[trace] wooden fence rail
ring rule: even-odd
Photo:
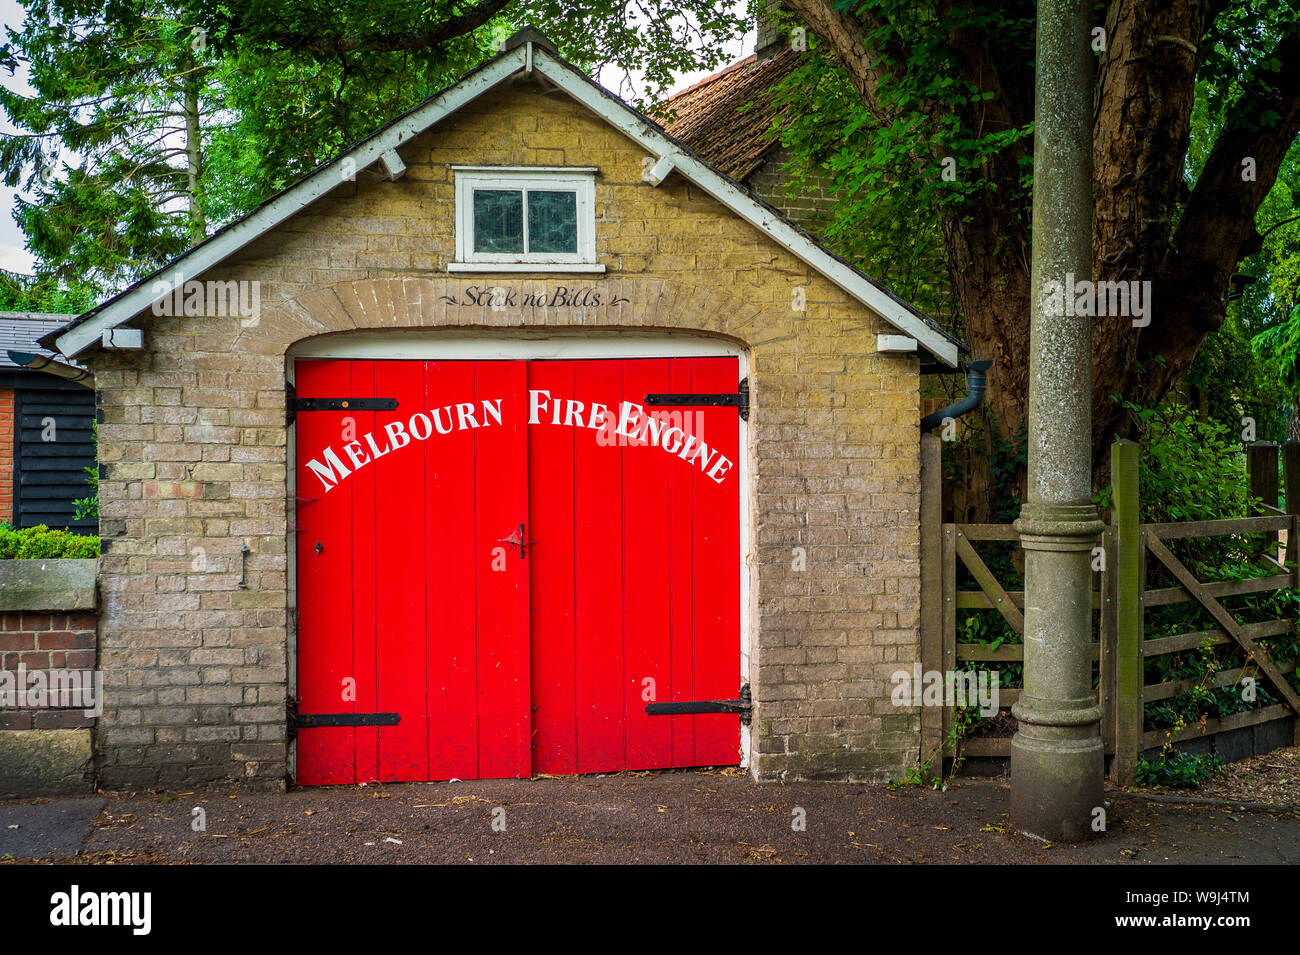
[[[1300,587],[1296,556],[1300,536],[1300,444],[1288,443],[1283,452],[1284,478],[1279,489],[1277,446],[1258,443],[1247,449],[1251,494],[1264,502],[1257,514],[1238,518],[1180,523],[1140,523],[1138,445],[1122,440],[1112,447],[1112,520],[1098,541],[1093,608],[1097,625],[1092,657],[1098,662],[1098,695],[1102,710],[1102,736],[1114,780],[1125,786],[1133,783],[1140,753],[1153,748],[1294,717],[1300,744],[1300,697],[1285,678],[1297,670],[1297,660],[1273,661],[1259,645],[1259,641],[1295,633],[1295,618],[1240,624],[1221,599]],[[974,664],[1024,663],[1023,643],[1010,641],[994,645],[957,641],[958,611],[995,610],[1018,640],[1024,636],[1024,591],[1006,588],[975,547],[976,542],[1016,542],[1019,537],[1011,525],[942,523],[941,508],[940,441],[929,434],[922,439],[922,572],[921,663],[925,671],[944,673]],[[1174,698],[1192,690],[1234,686],[1247,677],[1263,679],[1280,702],[1177,729],[1146,728],[1145,704]],[[1259,561],[1264,576],[1240,580],[1202,582],[1170,549],[1167,542],[1239,535],[1264,535]],[[1146,661],[1164,655],[1227,645],[1239,647],[1246,662],[1200,681],[1181,679],[1146,684]],[[1192,603],[1214,620],[1215,628],[1146,639],[1146,609],[1180,603]],[[921,706],[922,760],[927,762],[957,755],[952,706]],[[964,756],[1009,756],[1011,739],[999,737],[966,739],[959,744]],[[1147,587],[1149,565],[1173,580],[1176,586]],[[999,703],[1003,710],[1015,704],[1022,690],[1002,688]],[[961,567],[976,582],[977,590],[957,590]],[[1280,488],[1286,493],[1285,509],[1276,507]]]

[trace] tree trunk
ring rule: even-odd
[[[1239,91],[1224,129],[1189,195],[1184,173],[1202,45],[1225,0],[1153,0],[1138,4],[1110,0],[1104,20],[1105,49],[1098,52],[1093,130],[1094,206],[1092,274],[1075,280],[1149,283],[1145,314],[1096,317],[1093,327],[1092,455],[1095,485],[1109,484],[1107,463],[1111,441],[1130,432],[1132,421],[1116,397],[1145,406],[1158,404],[1187,369],[1207,335],[1223,323],[1233,273],[1240,261],[1260,248],[1254,216],[1274,183],[1284,155],[1300,133],[1300,24],[1292,23],[1271,52],[1257,58],[1253,72],[1233,80]],[[939,210],[952,283],[974,354],[994,359],[986,402],[1003,442],[1015,435],[1027,411],[1029,324],[1028,206],[1020,180],[1020,163],[1029,147],[1022,139],[1003,149],[975,173],[989,186],[971,194],[958,206]],[[963,107],[921,99],[911,107],[936,123],[957,117],[973,137],[1024,128],[1033,116],[1032,60],[1002,46],[981,27],[966,25],[951,29],[945,40],[959,78],[987,96]],[[786,0],[843,65],[868,111],[882,124],[893,120],[887,86],[910,60],[890,43],[897,35],[875,5],[858,6],[851,14],[826,0]],[[969,476],[972,491],[988,488],[985,502],[972,508],[974,521],[994,512],[1000,495],[1021,493],[1023,468],[1007,488],[996,487],[986,463]],[[936,0],[936,14],[955,23],[973,23],[964,0]],[[1249,158],[1253,177],[1243,177],[1243,161]]]
[[[202,85],[202,71],[188,56],[182,79],[183,107],[186,131],[186,141],[185,145],[189,232],[190,244],[197,244],[206,237],[206,222],[203,195],[203,164],[200,93]]]
[[[943,217],[942,224],[949,260],[949,273],[965,322],[968,342],[976,359],[992,358],[985,401],[991,420],[986,439],[990,455],[997,441],[1010,441],[1027,417],[1029,342],[1027,232],[1020,223],[1010,221],[988,201],[981,210],[967,220],[961,209]],[[989,455],[973,455],[967,475],[969,520],[979,523],[992,521],[1000,497],[1020,497],[1024,476],[1023,468],[1018,469],[1008,486],[995,486]]]

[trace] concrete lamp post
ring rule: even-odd
[[[1025,554],[1024,690],[1013,710],[1020,726],[1012,744],[1012,821],[1021,831],[1053,841],[1081,841],[1099,834],[1093,827],[1094,810],[1102,806],[1104,755],[1099,731],[1101,712],[1092,686],[1091,623],[1091,551],[1103,527],[1091,502],[1091,318],[1071,315],[1058,304],[1075,291],[1065,287],[1067,275],[1091,277],[1091,131],[1093,62],[1090,48],[1091,0],[1040,0],[1038,6],[1031,293],[1031,313],[1027,496],[1016,525]]]

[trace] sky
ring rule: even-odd
[[[12,215],[16,191],[0,185],[0,269],[30,274],[33,269],[33,258],[25,249],[23,235],[14,222]],[[23,21],[23,10],[15,0],[0,0],[0,26],[17,29]],[[0,84],[6,88],[31,93],[22,68],[12,77],[0,70]],[[742,42],[736,42],[734,50],[729,50],[728,62],[733,62],[752,50],[754,37],[752,30]],[[684,74],[678,79],[673,91],[682,89],[710,74],[711,70]],[[622,75],[606,69],[601,78],[608,88],[617,91]],[[0,133],[13,133],[14,128],[0,110]],[[644,88],[641,78],[634,74],[631,78],[636,89]]]

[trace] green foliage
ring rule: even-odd
[[[1199,415],[1182,404],[1174,403],[1158,408],[1142,408],[1130,402],[1121,402],[1137,423],[1141,448],[1139,477],[1142,521],[1154,523],[1196,521],[1247,516],[1257,502],[1250,498],[1240,434],[1222,422]]]
[[[44,312],[76,314],[88,309],[95,304],[95,292],[92,287],[79,283],[73,286],[65,286],[49,279],[41,280],[31,276],[0,270],[0,311],[31,312]]]
[[[869,111],[839,61],[819,51],[814,39],[809,56],[777,87],[777,101],[788,107],[776,123],[780,138],[795,157],[789,168],[798,188],[813,174],[829,175],[837,201],[824,235],[832,248],[952,328],[958,311],[947,275],[950,264],[938,213],[953,205],[977,215],[988,195],[1011,184],[1014,195],[999,196],[1028,225],[1032,162],[1027,147],[1032,136],[1031,122],[1015,128],[991,128],[985,121],[985,103],[995,95],[962,81],[947,40],[957,30],[978,34],[1010,74],[1005,80],[1012,87],[1031,79],[1035,8],[1022,0],[987,7],[898,0],[844,0],[833,5],[848,14],[866,8],[877,28],[868,33],[867,42],[882,53],[878,109]],[[992,174],[992,166],[1019,154],[1018,172]]]
[[[999,429],[991,426],[987,432],[995,437],[991,440],[990,459],[990,471],[994,492],[993,518],[995,522],[1009,523],[1018,517],[1022,502],[1017,492],[1018,485],[1017,475],[1027,469],[1027,424],[1023,420],[1009,440],[999,437]],[[985,412],[992,419],[992,410]]]
[[[73,500],[75,511],[75,520],[91,519],[99,520],[99,503],[98,499],[99,481],[99,473],[98,462],[83,469],[87,475],[86,481],[92,492],[88,497]],[[98,448],[97,422],[92,422],[92,439]]]
[[[1285,360],[1258,336],[1252,337],[1245,323],[1246,307],[1241,301],[1230,305],[1224,325],[1208,336],[1184,377],[1185,390],[1190,400],[1206,418],[1220,423],[1239,439],[1253,431],[1254,439],[1281,442],[1288,439],[1287,417],[1298,390],[1288,384],[1281,366]],[[1264,335],[1285,332],[1285,326],[1278,326]]]
[[[1029,227],[1035,7],[1027,2],[955,5],[913,0],[832,0],[833,9],[867,28],[866,45],[871,51],[870,84],[880,84],[873,110],[839,63],[816,49],[778,88],[786,113],[776,121],[781,142],[793,151],[791,170],[802,183],[814,174],[831,176],[838,202],[824,237],[835,250],[961,334],[962,320],[949,278],[968,263],[949,257],[962,246],[939,230],[941,214],[953,221],[997,217],[1002,242],[1025,242]],[[1260,440],[1285,440],[1284,423],[1300,386],[1300,145],[1295,143],[1255,218],[1264,246],[1239,264],[1237,273],[1252,280],[1229,307],[1225,325],[1206,339],[1203,351],[1179,386],[1203,413],[1239,431],[1242,417],[1254,418]],[[1225,128],[1273,128],[1281,117],[1241,106],[1244,84],[1295,20],[1294,5],[1265,0],[1234,0],[1219,6],[1198,43],[1197,83],[1183,172],[1188,196]],[[952,49],[978,46],[997,67],[982,90],[963,82]],[[1098,5],[1094,22],[1113,32],[1116,25]],[[1128,384],[1128,368],[1118,380],[1100,383],[1107,391]],[[1176,202],[1166,213],[1175,227],[1184,207]],[[973,342],[978,351],[1007,346],[1004,342]]]
[[[204,127],[206,152],[205,185],[208,215],[217,226],[243,214],[444,87],[493,53],[492,40],[506,29],[498,27],[448,41],[433,49],[382,53],[357,52],[333,55],[298,51],[257,39],[257,34],[232,38],[224,43],[218,32],[210,82],[221,96],[222,122],[209,118]],[[354,3],[338,24],[369,22],[362,5]],[[422,8],[404,4],[402,12],[387,28],[406,24]],[[283,26],[310,28],[308,8],[297,8],[297,15]]]
[[[1295,414],[1300,381],[1300,143],[1293,143],[1282,161],[1276,180],[1256,213],[1256,227],[1264,238],[1259,251],[1243,259],[1236,271],[1242,282],[1239,296],[1229,304],[1223,326],[1208,336],[1185,378],[1192,401],[1204,413],[1239,432],[1242,417],[1254,418],[1258,440],[1287,441],[1286,416]],[[1196,92],[1187,162],[1189,180],[1199,175],[1220,133],[1230,121],[1233,106],[1250,67],[1272,48],[1295,13],[1269,0],[1240,0],[1227,6],[1210,25],[1200,48],[1204,57]],[[1262,117],[1243,116],[1239,121],[1260,123]]]
[[[1224,763],[1221,757],[1207,754],[1193,754],[1179,751],[1163,752],[1154,759],[1140,757],[1136,769],[1136,781],[1139,786],[1191,787],[1200,784],[1213,776],[1225,773]]]
[[[87,482],[93,491],[88,497],[73,500],[75,511],[75,520],[93,519],[98,520],[99,514],[98,487],[98,469],[95,465],[83,469],[87,475]]]
[[[64,529],[52,529],[44,525],[15,530],[10,524],[0,524],[0,559],[27,559],[92,558],[99,556],[100,541],[97,536],[80,535]]]

